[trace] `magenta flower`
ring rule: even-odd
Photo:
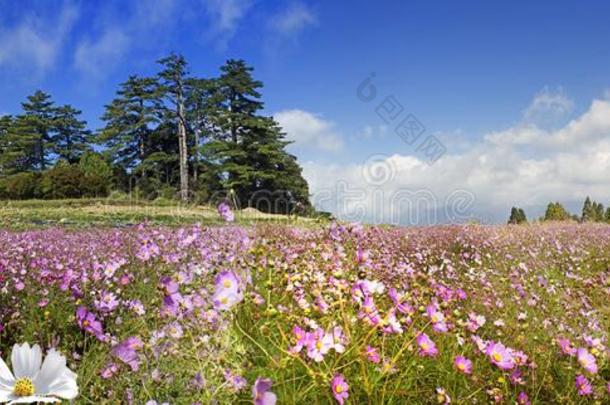
[[[331,387],[334,397],[340,405],[343,405],[344,401],[349,397],[348,389],[349,391],[349,386],[346,382],[342,374],[335,374],[331,382]]]
[[[578,394],[582,396],[586,396],[591,394],[592,392],[592,387],[590,383],[586,377],[581,374],[576,377],[575,381],[576,387],[578,390]]]
[[[381,362],[381,358],[377,349],[369,345],[367,345],[365,351],[367,358],[370,361],[377,364]]]
[[[137,371],[139,367],[139,357],[137,351],[143,347],[143,343],[138,336],[131,336],[126,339],[117,345],[112,349],[112,354],[126,364],[130,366],[133,371]]]
[[[377,325],[381,320],[381,318],[373,300],[372,296],[366,294],[364,301],[360,310],[358,314],[358,319],[364,319],[368,323],[373,326]]]
[[[115,294],[111,292],[103,290],[99,299],[95,300],[94,304],[97,310],[104,313],[110,313],[119,306],[119,302]]]
[[[292,330],[293,333],[296,339],[296,345],[290,348],[290,352],[295,354],[300,352],[304,346],[307,346],[312,335],[301,328],[299,326],[295,325]]]
[[[445,319],[444,314],[439,310],[435,304],[431,304],[427,306],[427,313],[433,326],[433,330],[440,332],[447,332],[448,328]]]
[[[587,372],[593,374],[597,374],[598,368],[595,357],[584,348],[579,348],[577,351],[577,359],[579,363]]]
[[[456,356],[454,360],[454,365],[457,370],[465,374],[471,374],[472,372],[472,361],[468,359],[463,356]]]
[[[217,209],[219,214],[224,221],[229,222],[233,222],[234,220],[234,215],[228,203],[227,202],[223,202],[218,205]]]
[[[243,294],[240,288],[240,282],[238,277],[232,271],[224,271],[216,277],[215,284],[215,292],[213,298],[213,302],[217,309],[222,310],[228,310],[236,304],[243,300]]]
[[[486,353],[490,358],[492,363],[498,367],[503,370],[508,370],[513,369],[516,365],[512,354],[510,350],[506,348],[503,344],[499,343],[490,342],[487,347]]]
[[[576,355],[577,351],[572,345],[570,341],[571,340],[569,340],[565,338],[558,338],[557,341],[563,354],[569,355],[572,356]]]
[[[90,312],[83,306],[79,306],[76,311],[76,320],[79,327],[89,333],[95,336],[99,341],[105,341],[106,339],[104,335],[103,328],[101,323],[92,312]]]
[[[319,328],[312,335],[308,341],[307,356],[317,362],[321,362],[323,359],[325,354],[327,354],[334,344],[332,336],[326,333],[323,329]]]
[[[531,405],[531,402],[525,392],[521,391],[518,395],[517,400],[517,404],[520,405]]]
[[[257,378],[252,388],[253,400],[254,405],[275,405],[277,400],[277,395],[270,391],[272,384],[272,380],[268,379]]]
[[[438,350],[434,342],[424,333],[419,333],[416,339],[417,344],[419,347],[419,354],[422,356],[434,357],[438,354]]]

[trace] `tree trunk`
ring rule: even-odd
[[[188,202],[189,197],[188,186],[188,162],[186,134],[186,130],[184,120],[184,116],[183,112],[184,108],[183,104],[182,97],[179,97],[177,108],[178,110],[178,129],[179,151],[179,161],[180,183],[180,193],[182,202]]]

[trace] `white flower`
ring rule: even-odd
[[[78,394],[78,388],[76,382],[77,375],[66,367],[66,358],[53,349],[50,349],[43,363],[41,347],[36,344],[31,348],[27,342],[21,345],[15,344],[12,351],[11,361],[14,375],[0,357],[0,403],[7,403],[11,404],[43,402],[48,403],[59,402],[63,399],[74,399]]]

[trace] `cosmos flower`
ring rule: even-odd
[[[577,351],[577,359],[579,363],[587,372],[593,374],[597,374],[598,368],[595,357],[589,353],[587,349],[583,348],[579,348]]]
[[[472,372],[472,361],[463,356],[456,356],[454,360],[454,365],[457,370],[465,374],[471,374]]]
[[[307,346],[312,335],[301,328],[299,326],[295,325],[292,330],[293,334],[296,339],[296,344],[291,347],[290,351],[295,354],[300,352],[304,346]]]
[[[521,391],[518,395],[517,400],[517,404],[520,405],[531,405],[531,402],[525,392]]]
[[[307,352],[307,356],[317,362],[321,362],[323,359],[325,354],[327,354],[334,344],[333,339],[331,335],[326,333],[323,329],[320,328],[313,332],[313,333],[308,341]]]
[[[83,306],[79,306],[76,311],[76,320],[79,327],[89,333],[95,336],[99,340],[103,341],[106,340],[101,322],[97,320],[96,315],[90,312]]]
[[[426,311],[431,322],[434,330],[438,332],[447,332],[448,328],[445,319],[444,314],[439,310],[435,304],[431,304],[427,306]]]
[[[516,365],[512,354],[510,350],[500,343],[490,342],[487,347],[486,352],[490,359],[492,363],[498,367],[503,370],[509,370],[513,369]]]
[[[257,378],[252,388],[252,392],[254,405],[274,405],[277,400],[277,395],[270,391],[272,384],[272,380],[268,379]]]
[[[119,302],[115,294],[111,292],[105,290],[102,291],[99,299],[95,300],[94,304],[96,309],[101,312],[106,313],[110,313],[119,306]]]
[[[476,313],[470,313],[469,316],[468,320],[467,327],[469,331],[474,333],[486,323],[486,319],[484,316],[475,314]]]
[[[78,387],[76,381],[77,375],[66,367],[66,358],[53,349],[49,350],[43,363],[41,347],[37,344],[31,347],[27,342],[21,345],[15,344],[12,350],[11,361],[13,372],[9,369],[4,361],[0,357],[0,403],[9,402],[9,404],[20,403],[53,402],[61,402],[62,399],[71,400],[78,396]]]
[[[365,353],[368,360],[372,362],[377,364],[381,362],[381,358],[377,349],[369,345],[367,345],[365,349]]]
[[[233,222],[234,220],[234,214],[231,208],[227,202],[223,202],[219,204],[217,208],[218,212],[222,219],[226,222]]]
[[[575,379],[576,388],[578,389],[578,394],[582,396],[586,396],[591,394],[593,390],[591,385],[589,381],[584,375],[580,374]]]
[[[573,347],[569,339],[563,338],[558,338],[557,341],[559,345],[562,352],[563,353],[567,355],[573,356],[577,354],[577,349]]]
[[[335,374],[331,382],[331,387],[333,395],[337,402],[341,405],[343,405],[344,401],[349,397],[349,392],[348,394],[349,387],[342,374]]]
[[[437,398],[437,403],[440,404],[447,405],[451,403],[451,399],[444,388],[438,387],[436,388]]]
[[[424,333],[419,333],[416,339],[416,342],[419,347],[419,355],[424,356],[434,357],[438,354],[438,350],[434,342]]]
[[[130,366],[133,371],[137,371],[140,363],[139,358],[137,351],[143,347],[143,343],[138,336],[131,336],[126,339],[117,345],[112,349],[112,354],[126,364]]]
[[[380,323],[381,319],[378,311],[376,307],[372,296],[366,294],[364,301],[360,310],[358,314],[358,318],[366,321],[370,325],[374,326]]]

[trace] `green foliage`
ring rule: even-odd
[[[552,202],[548,204],[543,220],[548,221],[562,221],[567,220],[572,218],[571,216],[559,202]]]
[[[230,195],[238,207],[254,207],[267,212],[310,214],[313,210],[309,201],[309,191],[296,158],[285,151],[285,135],[273,118],[262,115],[261,82],[252,78],[253,69],[242,60],[229,60],[221,67],[219,78],[198,78],[190,75],[187,62],[181,55],[172,54],[157,61],[161,66],[159,73],[152,77],[131,76],[120,85],[115,97],[105,108],[102,118],[104,126],[93,136],[80,116],[81,111],[69,105],[56,106],[48,94],[38,90],[23,103],[23,114],[0,117],[0,178],[23,172],[40,172],[41,183],[31,187],[42,198],[102,196],[113,190],[135,193],[142,198],[180,198],[184,201],[217,202]],[[19,195],[31,195],[34,191],[13,193],[4,187],[5,198],[15,198]],[[20,185],[27,176],[21,176],[8,182]]]
[[[583,222],[600,222],[605,220],[605,217],[603,204],[593,201],[587,196],[583,205],[581,220]]]
[[[2,198],[9,199],[28,199],[40,197],[40,185],[41,177],[39,174],[31,172],[21,172],[2,179],[0,189],[2,189]]]
[[[520,208],[514,207],[512,207],[510,216],[508,222],[508,224],[518,224],[527,223],[527,219],[524,210]]]

